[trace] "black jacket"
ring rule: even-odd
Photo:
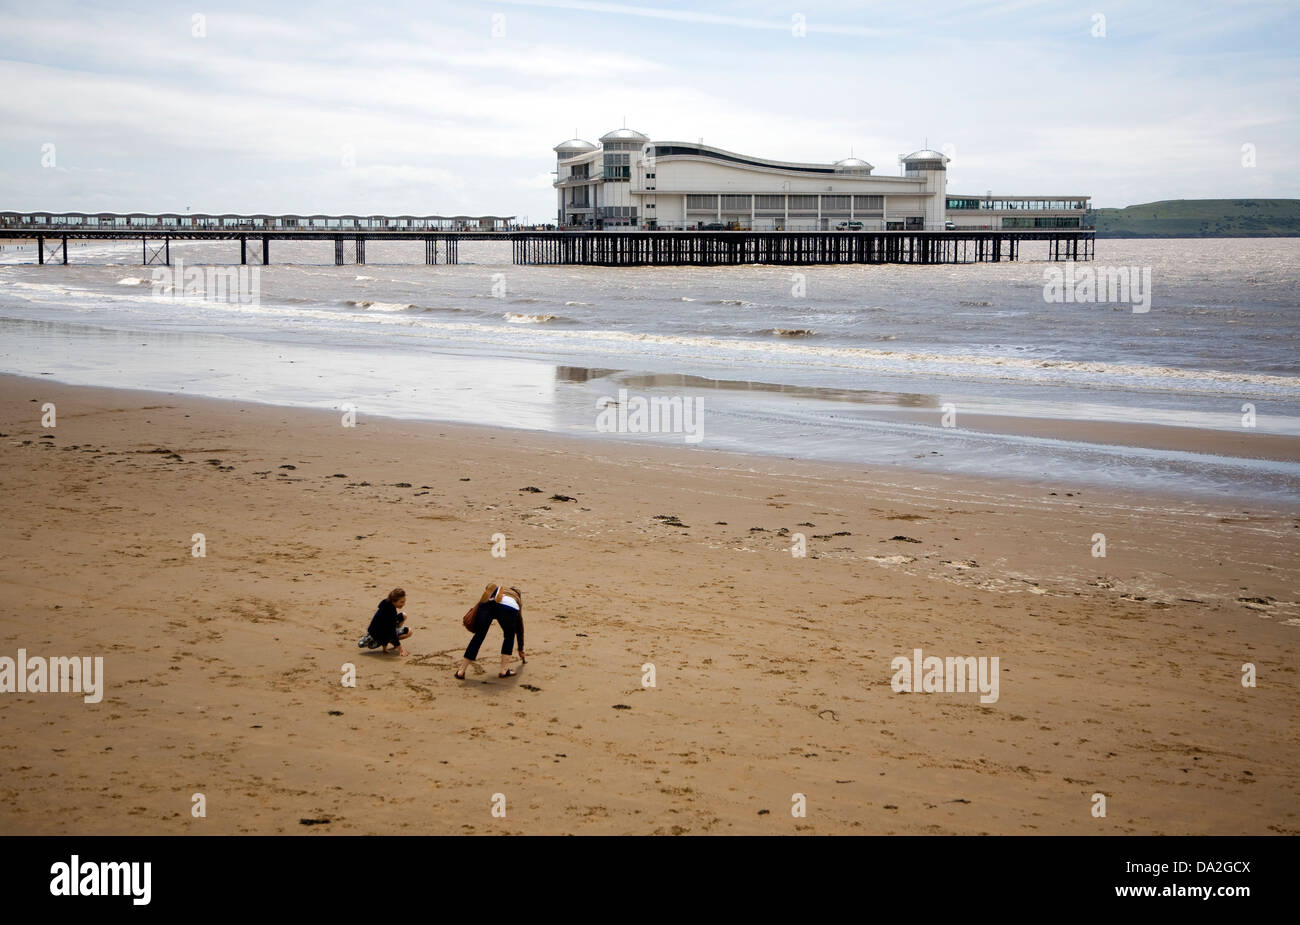
[[[400,645],[397,634],[398,626],[398,613],[394,604],[385,598],[380,604],[371,621],[367,632],[378,644]]]

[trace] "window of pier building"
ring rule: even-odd
[[[604,227],[621,227],[635,225],[638,220],[636,207],[624,206],[608,206],[599,208],[599,216]]]
[[[1084,210],[1088,208],[1088,200],[1048,199],[998,199],[949,197],[947,201],[947,208],[951,210],[978,209],[997,211],[1015,211],[1019,210],[1042,211],[1054,210],[1059,211]]]
[[[1080,219],[1076,216],[1038,216],[1032,217],[1027,216],[1023,217],[1003,217],[1002,222],[1002,228],[1080,228]]]
[[[624,153],[605,153],[603,157],[604,180],[630,180],[630,154]]]

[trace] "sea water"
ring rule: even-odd
[[[1210,442],[1156,450],[1127,428],[1125,445],[1111,445],[1096,427],[1084,443],[1056,424],[1079,421],[1183,427],[1251,435],[1300,435],[1300,239],[1102,240],[1093,265],[1150,268],[1151,310],[1135,313],[1130,303],[1056,303],[1045,299],[1045,255],[1026,245],[1021,262],[948,266],[701,267],[623,268],[512,266],[507,242],[463,242],[458,266],[424,266],[421,242],[369,242],[366,265],[333,266],[333,242],[271,242],[271,266],[257,268],[255,301],[170,295],[141,264],[140,242],[72,242],[69,265],[35,266],[34,245],[0,250],[0,371],[76,384],[125,387],[324,409],[355,408],[357,415],[478,423],[588,436],[943,472],[1296,502],[1300,497],[1300,464],[1287,460],[1215,455]],[[605,433],[597,427],[599,409],[622,391],[641,397],[696,401],[703,410],[703,439],[693,443],[674,433]],[[189,265],[238,263],[238,242],[172,242],[171,260]]]

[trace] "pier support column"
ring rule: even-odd
[[[354,247],[355,263],[358,265],[364,265],[366,262],[365,243],[366,239],[362,236],[358,235],[355,239],[355,249]]]
[[[240,242],[240,265],[247,265],[247,241],[246,236],[240,236],[239,240]]]
[[[262,265],[264,266],[269,263],[269,236],[262,236]]]
[[[169,238],[164,237],[164,242],[150,249],[147,236],[142,239],[143,256],[142,263],[144,267],[160,264],[169,264]]]
[[[43,266],[46,262],[45,239],[42,235],[37,237],[38,247],[38,263]],[[67,240],[66,237],[62,239],[62,258],[61,262],[65,265],[67,264]],[[57,250],[58,244],[52,246]],[[50,255],[53,256],[53,250]]]

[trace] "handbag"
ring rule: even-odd
[[[482,604],[490,601],[499,603],[504,590],[510,590],[519,604],[522,614],[522,594],[514,587],[507,589],[499,583],[490,583],[486,587],[478,602],[470,607],[462,619],[463,624],[467,631],[474,633],[476,629],[476,620],[478,609]]]

